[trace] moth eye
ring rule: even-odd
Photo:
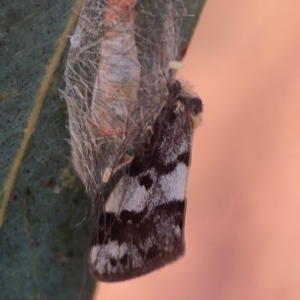
[[[196,115],[200,114],[202,112],[203,108],[202,102],[200,98],[194,97],[196,98],[191,98],[189,101],[190,109],[193,114]]]
[[[193,129],[196,129],[202,122],[202,118],[201,113],[203,109],[202,103],[201,99],[197,97],[192,97],[194,98],[190,98],[189,103],[189,111]]]

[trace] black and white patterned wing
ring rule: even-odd
[[[167,102],[153,126],[151,136],[141,147],[135,156],[126,173],[118,183],[106,203],[104,212],[100,217],[95,232],[95,238],[90,251],[90,268],[92,273],[98,280],[111,282],[125,280],[146,274],[171,262],[183,255],[185,249],[184,234],[184,226],[186,199],[186,190],[189,167],[191,156],[191,147],[194,129],[198,124],[201,117],[202,103],[199,97],[192,92],[187,90],[181,82],[176,81],[169,88],[169,94]]]

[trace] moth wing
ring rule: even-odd
[[[100,281],[122,281],[146,274],[165,265],[174,261],[184,254],[185,247],[184,236],[184,225],[186,201],[186,190],[193,132],[193,122],[191,114],[194,107],[190,105],[189,99],[186,95],[173,102],[163,110],[153,127],[153,134],[150,139],[143,144],[131,163],[127,173],[122,178],[117,185],[106,203],[104,211],[100,218],[96,232],[96,239],[90,251],[90,266],[92,274]],[[201,108],[196,111],[199,115],[202,111],[202,102],[198,97],[195,102]]]
[[[185,190],[187,175],[187,167],[180,163],[172,173],[173,178],[184,179],[184,181],[171,182],[175,187],[167,186],[170,182],[170,177],[164,175],[153,181],[152,188],[147,190],[144,186],[137,186],[138,178],[124,178],[118,183],[122,186],[126,183],[127,195],[132,195],[132,201],[127,202],[123,210],[117,214],[112,210],[107,209],[102,216],[106,229],[102,228],[98,236],[98,243],[91,248],[90,256],[92,272],[97,279],[101,281],[118,281],[132,278],[146,274],[171,262],[183,255],[185,247],[184,240],[184,224],[185,208],[186,202],[184,196],[181,199],[173,198],[178,190]],[[153,176],[157,175],[154,170],[150,170]],[[150,174],[141,174],[140,178]],[[105,231],[109,234],[105,237]],[[117,198],[119,194],[113,196]],[[153,199],[158,200],[153,203]],[[113,208],[118,208],[114,204]],[[121,188],[118,185],[116,189]],[[143,195],[143,198],[137,198]]]

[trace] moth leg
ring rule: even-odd
[[[103,174],[103,175],[102,179],[103,183],[107,183],[111,177],[113,175],[119,170],[124,167],[131,163],[134,157],[127,154],[125,154],[121,160],[120,164],[116,167],[115,168],[109,167],[106,168]]]

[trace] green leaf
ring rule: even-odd
[[[69,35],[71,35],[83,1],[67,0],[3,0],[1,4],[0,17],[0,101],[1,105],[0,116],[1,135],[0,140],[0,181],[1,185],[0,198],[0,282],[2,299],[77,299],[83,285],[84,276],[87,272],[86,260],[89,230],[89,218],[87,214],[90,208],[90,202],[84,192],[84,188],[75,174],[69,160],[70,154],[70,147],[67,141],[69,137],[67,126],[67,107],[59,92],[64,89],[63,76]],[[204,4],[204,0],[198,1],[186,0],[185,4],[190,14],[194,14],[195,18],[188,18],[183,27],[185,39],[189,40],[196,25],[199,15]],[[94,281],[87,275],[85,287],[86,298],[90,300],[94,287]]]

